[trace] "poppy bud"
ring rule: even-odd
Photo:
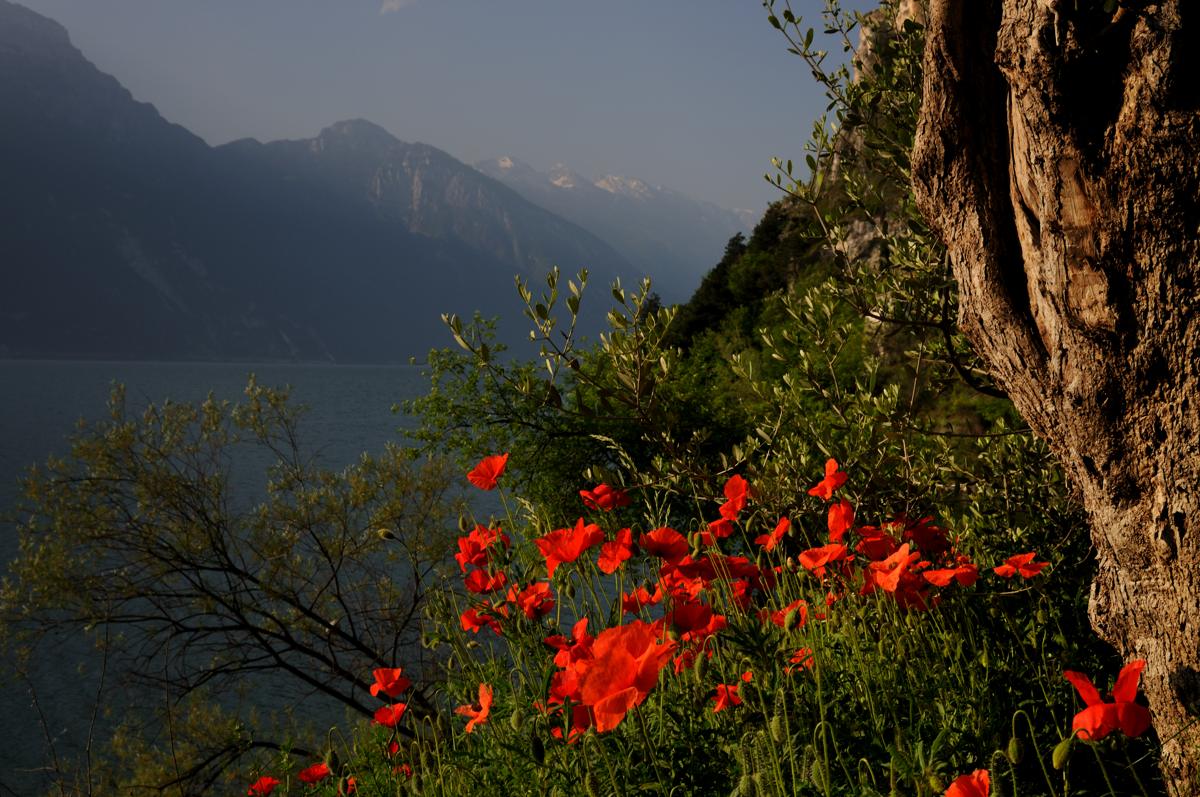
[[[1066,767],[1073,745],[1075,737],[1072,735],[1063,740],[1055,746],[1052,752],[1052,764],[1055,770],[1061,770]]]
[[[750,795],[754,794],[754,787],[753,780],[749,773],[745,773],[740,777],[737,789],[737,795]]]
[[[519,708],[514,710],[510,717],[510,725],[515,732],[520,732],[523,726],[524,720],[523,712]]]
[[[568,598],[573,599],[576,593],[574,585],[572,581],[567,581],[562,589],[563,594]]]
[[[754,684],[750,682],[744,682],[739,684],[738,685],[738,695],[743,701],[748,703],[750,701],[755,698]]]
[[[707,657],[702,651],[696,655],[693,671],[697,685],[703,686],[707,667]]]
[[[1048,620],[1048,615],[1044,607],[1039,607],[1036,613],[1036,622],[1040,625],[1045,625]]]
[[[585,774],[583,785],[587,797],[599,797],[599,793],[595,785],[594,779],[591,772]]]
[[[1024,750],[1023,742],[1020,738],[1013,736],[1008,743],[1006,754],[1009,761],[1014,764],[1019,764],[1023,758]]]
[[[544,764],[545,752],[544,744],[541,739],[537,734],[535,729],[531,734],[530,740],[531,754],[533,758],[538,765]]]
[[[782,744],[784,740],[784,731],[782,717],[779,715],[774,715],[769,724],[769,729],[773,740],[778,744]]]
[[[472,531],[473,525],[465,515],[460,515],[458,519],[458,526],[461,533],[466,534]]]
[[[791,631],[795,629],[799,621],[800,617],[799,611],[796,609],[792,609],[785,615],[784,622],[784,627],[785,631]]]
[[[786,567],[788,571],[793,573],[797,572],[798,568],[798,564],[796,560],[793,556],[788,556],[785,562]]]
[[[927,777],[927,782],[929,786],[935,794],[940,793],[944,791],[944,786],[936,774],[937,773],[930,772]]]
[[[396,535],[389,529],[381,528],[377,532],[380,539],[384,541],[393,540],[397,539]]]
[[[980,666],[986,669],[989,667],[990,660],[988,654],[986,646],[985,646],[980,649],[978,659]]]

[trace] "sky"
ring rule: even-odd
[[[17,0],[64,25],[86,57],[168,118],[215,145],[250,136],[261,140],[309,138],[337,120],[365,117],[402,140],[429,143],[468,163],[508,154],[543,171],[560,162],[593,179],[608,174],[636,177],[722,206],[762,211],[780,192],[764,180],[773,156],[802,160],[803,146],[826,101],[802,61],[790,53],[758,0]],[[818,13],[821,0],[794,0],[793,9]],[[861,8],[870,0],[843,4]]]

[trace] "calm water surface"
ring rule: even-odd
[[[134,411],[167,398],[182,402],[200,401],[211,392],[218,398],[241,399],[248,375],[254,372],[260,384],[275,387],[292,386],[292,399],[310,408],[299,425],[303,450],[316,453],[320,464],[337,470],[356,461],[362,451],[378,452],[387,441],[397,441],[413,420],[390,410],[395,403],[422,394],[427,385],[417,366],[343,366],[321,365],[31,361],[0,361],[0,517],[10,511],[19,493],[18,480],[27,466],[68,451],[68,437],[79,419],[102,419],[113,381],[125,384],[127,408]],[[34,794],[39,778],[30,771],[45,763],[46,740],[27,685],[12,678],[12,663],[0,657],[0,794]],[[46,729],[62,753],[76,753],[85,738],[92,701],[87,689],[96,659],[79,674],[80,659],[87,659],[88,650],[81,640],[67,641],[63,651],[44,665],[34,679]],[[0,564],[6,565],[16,551],[15,530],[0,520]]]

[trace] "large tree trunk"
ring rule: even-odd
[[[1200,29],[1197,0],[1138,2],[1106,14],[1101,0],[931,0],[926,44],[923,107],[914,157],[914,183],[921,211],[945,239],[959,286],[961,325],[1033,429],[1048,440],[1082,493],[1100,566],[1089,610],[1095,630],[1127,659],[1146,658],[1143,686],[1163,748],[1163,773],[1178,795],[1200,795],[1200,395]]]

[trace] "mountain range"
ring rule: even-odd
[[[730,226],[723,221],[716,245],[671,236],[687,237],[687,224],[669,227],[670,208],[686,208],[689,200],[633,180],[578,181],[578,191],[538,188],[538,179],[516,180],[502,168],[472,168],[433,146],[404,142],[364,119],[337,122],[310,139],[264,143],[246,139],[215,147],[160,115],[86,60],[60,25],[17,4],[0,0],[0,213],[0,356],[243,360],[278,359],[371,362],[398,361],[448,342],[440,313],[499,315],[509,321],[505,336],[522,326],[512,278],[518,274],[536,286],[553,264],[568,274],[587,267],[597,297],[614,277],[629,283],[649,271],[671,299],[687,298],[687,266],[670,252],[688,250],[693,285],[719,255]],[[585,301],[586,323],[597,329],[606,307]],[[717,227],[710,217],[692,211],[698,227]],[[693,202],[713,215],[721,209]]]
[[[607,175],[593,181],[560,164],[543,173],[514,158],[506,156],[474,164],[479,171],[508,185],[529,200],[593,232],[614,246],[639,272],[652,275],[656,291],[669,303],[685,301],[695,289],[703,272],[715,264],[729,239],[738,233],[748,233],[756,220],[749,211],[732,211],[635,178]]]

